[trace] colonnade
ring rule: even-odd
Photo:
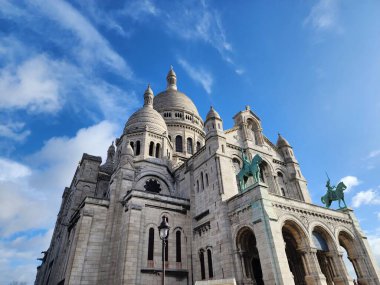
[[[277,260],[283,266],[289,266],[289,270],[293,276],[294,285],[354,285],[353,278],[349,275],[343,257],[345,249],[355,271],[359,284],[364,285],[373,285],[377,284],[376,276],[371,276],[371,272],[368,268],[368,257],[362,252],[360,242],[356,239],[348,232],[342,231],[338,234],[338,240],[328,233],[326,229],[320,226],[315,226],[311,232],[311,237],[298,225],[292,221],[286,221],[282,228],[282,240],[284,244],[286,256],[288,262]],[[260,248],[260,244],[257,245],[254,230],[248,226],[240,229],[236,237],[235,263],[237,268],[236,277],[237,282],[241,285],[250,284],[257,285],[277,283],[273,281],[266,282],[263,277],[275,274],[272,268],[266,264],[262,267],[260,260],[261,255],[266,256],[265,250]]]

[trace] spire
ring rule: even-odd
[[[284,138],[282,137],[280,133],[278,133],[278,137],[277,144],[278,147],[282,147],[285,146],[290,147],[290,145],[288,141]]]
[[[146,90],[145,89],[144,98],[144,107],[149,107],[153,108],[153,97],[154,95],[152,90],[150,86],[150,84],[148,84],[148,86]]]
[[[177,90],[177,86],[176,84],[177,80],[176,75],[173,69],[173,66],[170,66],[170,71],[168,72],[167,79],[167,89],[170,90]]]
[[[109,147],[107,153],[107,158],[106,162],[113,162],[115,153],[115,149],[114,142],[113,140],[112,143]]]

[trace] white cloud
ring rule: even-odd
[[[352,190],[352,188],[353,188],[361,183],[357,177],[353,176],[348,176],[341,178],[341,180],[347,187],[346,192],[348,192]]]
[[[380,155],[380,150],[373,150],[375,151],[371,151],[368,156],[367,158],[369,159],[374,158]]]
[[[8,109],[12,110],[23,109],[33,113],[47,113],[54,114],[60,110],[66,105],[76,112],[81,112],[93,118],[95,122],[104,118],[113,120],[124,119],[126,115],[137,103],[136,96],[134,92],[129,93],[80,68],[67,62],[53,59],[48,56],[43,54],[39,54],[31,57],[18,65],[11,58],[7,67],[0,71],[0,109]],[[0,128],[0,135],[19,140],[29,135],[28,130],[17,134],[18,125],[16,129],[4,126]],[[4,53],[13,46],[22,45],[15,43],[8,46]],[[102,115],[99,119],[94,110],[100,111]],[[95,113],[87,113],[90,109]],[[86,101],[86,105],[82,104]]]
[[[380,229],[377,229],[377,232],[374,234],[368,235],[367,237],[373,253],[378,265],[380,265]]]
[[[54,137],[48,140],[40,150],[31,156],[23,163],[14,161],[0,157],[0,217],[0,284],[7,284],[13,280],[29,282],[35,278],[37,262],[30,262],[41,256],[40,252],[48,247],[57,212],[59,208],[64,187],[70,185],[77,164],[84,152],[91,154],[105,157],[108,147],[118,132],[118,126],[106,120],[98,124],[79,130],[74,137]]]
[[[117,126],[107,121],[104,121],[96,125],[78,131],[74,137],[53,137],[45,143],[41,150],[30,156],[26,161],[26,163],[22,163],[3,158],[0,159],[0,167],[3,171],[0,174],[0,236],[6,236],[22,230],[45,228],[53,223],[54,215],[59,207],[60,198],[65,187],[70,184],[78,162],[84,152],[95,155],[101,155],[104,157],[111,142],[115,137],[118,130]]]
[[[211,94],[212,90],[213,78],[210,72],[207,71],[202,68],[198,67],[195,67],[183,59],[179,58],[178,61],[179,63],[191,78],[202,86],[208,94]]]
[[[0,175],[0,181],[14,181],[20,178],[22,178],[30,175],[31,174],[31,170],[26,166],[22,164],[8,159],[2,158],[0,156],[0,170],[1,168]]]
[[[361,191],[354,195],[354,196],[352,199],[352,206],[356,208],[360,207],[362,205],[380,205],[380,197],[379,193],[372,189],[369,189],[365,191]]]
[[[29,130],[24,130],[25,124],[26,123],[20,122],[10,122],[8,123],[0,124],[0,137],[2,137],[14,140],[19,142],[23,141],[30,135],[31,131]]]
[[[10,240],[0,240],[0,284],[8,284],[12,281],[25,282],[29,283],[30,281],[35,279],[37,265],[41,263],[35,259],[41,257],[40,252],[48,248],[52,234],[52,229],[40,232],[32,236],[25,234],[20,234],[17,238]]]
[[[27,109],[33,112],[55,112],[60,109],[62,102],[59,93],[59,83],[58,81],[51,72],[51,68],[45,56],[38,56],[30,59],[15,67],[12,66],[8,66],[0,71],[0,108],[4,108]]]
[[[312,8],[309,14],[304,21],[304,25],[309,25],[315,29],[319,31],[337,29],[338,27],[338,4],[339,0],[319,0]]]

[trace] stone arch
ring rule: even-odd
[[[283,169],[276,167],[274,170],[274,176],[276,181],[277,187],[278,185],[279,194],[286,197],[289,197],[289,193],[288,184],[289,178],[285,171]]]
[[[263,143],[263,139],[262,137],[261,130],[262,130],[260,122],[255,118],[252,116],[253,117],[248,117],[246,120],[247,128],[249,132],[248,133],[248,137],[251,139],[258,145]]]
[[[309,248],[309,240],[307,236],[307,231],[303,227],[301,223],[294,217],[290,217],[283,219],[281,224],[282,234],[285,244],[285,251],[288,262],[289,268],[293,275],[295,284],[300,285],[306,284],[305,278],[308,272],[307,266],[307,262],[303,255],[305,249]]]
[[[355,237],[347,228],[343,227],[339,227],[336,232],[337,233],[336,237],[340,245],[345,251],[347,255],[346,257],[349,261],[346,262],[351,262],[351,264],[355,274],[356,274],[357,279],[361,279],[363,277],[363,273],[361,269],[360,262],[360,258],[358,258],[360,255],[360,251],[358,247],[357,240],[356,242]],[[348,272],[347,264],[345,264],[345,267],[347,275],[349,275]],[[342,253],[342,259],[343,257],[343,251]]]
[[[238,174],[243,164],[241,158],[238,156],[237,155],[233,155],[231,161],[234,171],[236,175]]]
[[[259,166],[260,166],[260,177],[261,181],[268,185],[269,188],[268,189],[269,192],[277,194],[274,178],[274,170],[273,166],[266,158],[262,157],[262,161]]]
[[[326,279],[326,284],[331,285],[335,284],[334,280],[339,274],[336,265],[336,260],[338,249],[338,247],[333,234],[331,233],[330,229],[320,222],[316,222],[310,227],[311,231],[310,237],[312,238],[312,246],[316,251],[316,255],[318,262],[319,267]]]
[[[153,172],[144,173],[137,176],[135,180],[136,182],[133,188],[136,189],[145,191],[144,184],[145,186],[145,181],[150,178],[157,179],[161,186],[161,190],[163,190],[159,193],[169,195],[173,193],[174,189],[173,185],[169,182],[167,181],[167,177],[166,177],[160,173],[151,171]]]
[[[243,277],[244,281],[245,280],[255,281],[257,285],[264,285],[259,253],[258,251],[256,239],[254,232],[251,227],[247,226],[242,226],[237,232],[235,238],[236,246],[238,254],[239,252],[240,263],[242,267]]]
[[[282,229],[285,226],[291,229],[294,236],[295,237],[299,247],[309,247],[310,245],[310,240],[308,235],[308,231],[304,224],[296,216],[288,214],[282,216],[279,220]]]
[[[310,243],[313,247],[314,246],[313,239],[313,231],[316,229],[320,231],[324,232],[327,238],[327,242],[330,250],[337,250],[339,247],[334,234],[327,225],[322,222],[318,221],[313,221],[315,222],[310,223],[309,228],[309,233]]]

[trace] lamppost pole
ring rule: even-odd
[[[163,247],[162,262],[162,285],[165,285],[165,256],[166,246],[166,242],[164,238],[162,241],[163,242],[163,246],[162,249]]]
[[[160,239],[162,240],[162,285],[165,285],[165,259],[166,243],[168,239],[170,226],[169,225],[166,217],[162,217],[162,219],[161,223],[158,227]]]

